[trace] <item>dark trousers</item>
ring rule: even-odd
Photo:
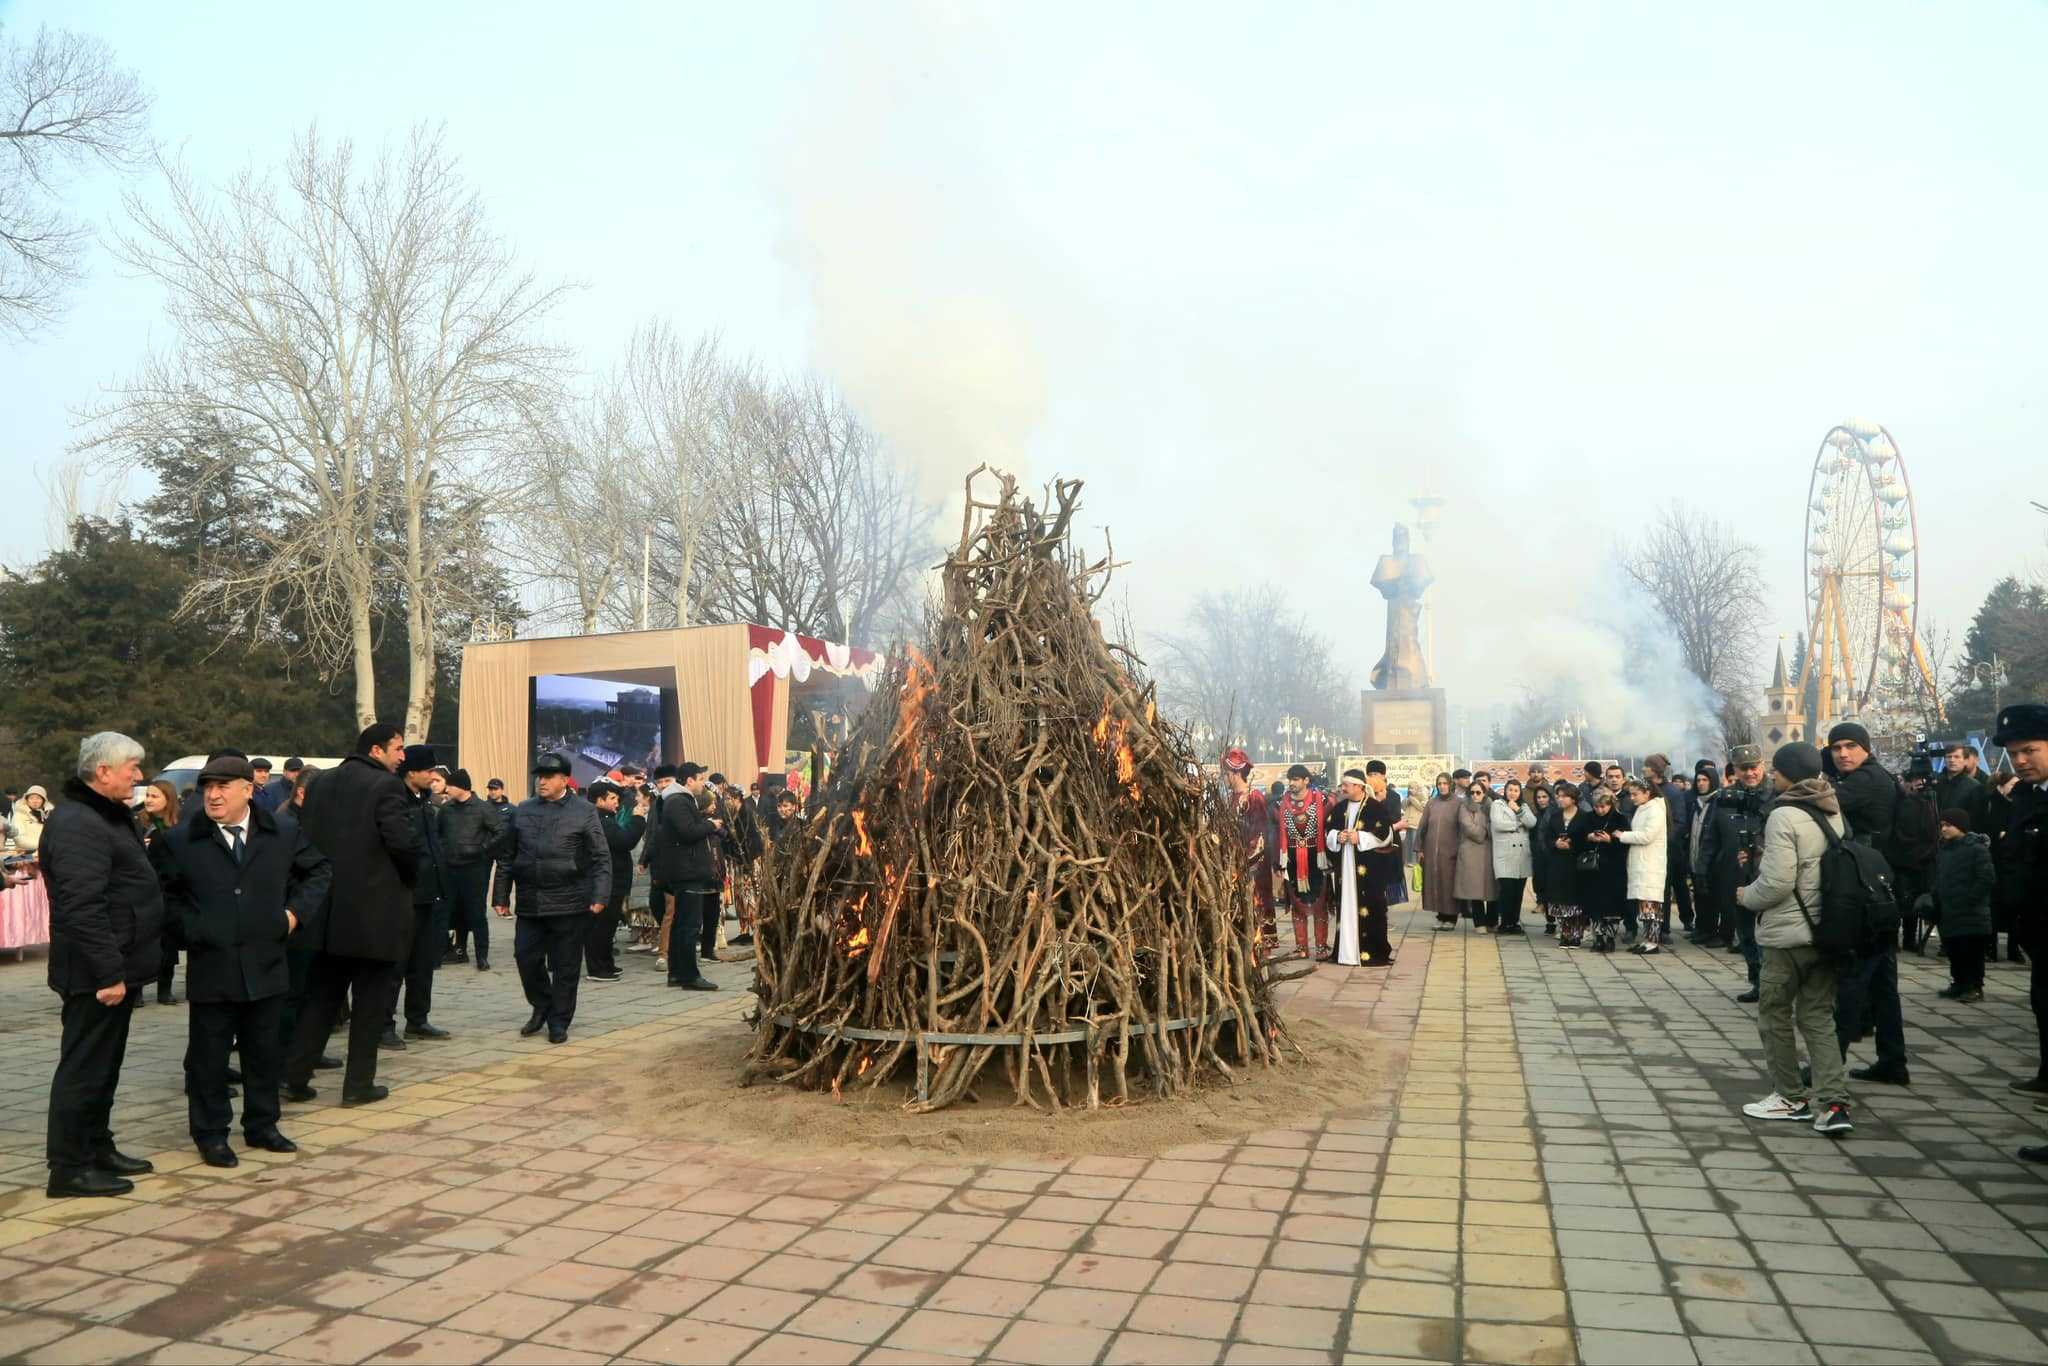
[[[1495,925],[1500,928],[1519,928],[1526,878],[1497,878],[1497,895],[1495,905]]]
[[[2048,960],[2048,955],[2039,951],[2037,942],[2031,955],[2029,1000],[2035,1022],[2041,1061],[2036,1075],[2048,1080],[2048,971],[2044,971],[2044,960]]]
[[[707,916],[716,914],[717,896],[716,891],[672,888],[668,892],[675,900],[676,920],[671,932],[669,958],[669,981],[687,983],[696,980],[702,974],[698,962],[698,947],[704,935]],[[715,935],[715,920],[710,924]]]
[[[615,936],[622,919],[626,894],[626,889],[618,889],[612,893],[603,912],[591,917],[586,931],[585,950],[585,963],[588,972],[610,975],[618,970],[615,954]]]
[[[1703,942],[1728,935],[1733,923],[1729,900],[1711,878],[1703,878],[1695,885],[1694,922],[1695,939]]]
[[[1896,948],[1888,946],[1884,951],[1857,958],[1853,969],[1842,972],[1838,979],[1835,1017],[1837,1034],[1845,1059],[1851,1044],[1867,1030],[1875,1034],[1876,1067],[1882,1071],[1903,1072],[1908,1068],[1897,982]]]
[[[660,925],[667,913],[671,891],[665,884],[654,878],[650,870],[648,874],[647,895],[647,904],[649,913],[656,927],[657,940]]]
[[[1984,983],[1986,956],[1993,937],[1988,934],[1944,936],[1943,945],[1947,952],[1952,980],[1958,988],[1980,991]]]
[[[465,950],[473,937],[475,946],[475,961],[488,962],[490,913],[487,898],[492,868],[490,863],[481,862],[449,868],[450,884],[447,900],[450,904],[450,921],[455,937],[455,947],[458,952]]]
[[[546,916],[522,915],[516,918],[514,949],[516,966],[527,1001],[536,1012],[542,1013],[548,1024],[565,1028],[572,1022],[576,1006],[581,965],[588,928],[587,921],[595,918],[586,913]]]
[[[308,970],[305,995],[283,1073],[288,1084],[309,1085],[318,1058],[322,1055],[343,1003],[353,994],[343,1085],[345,1094],[360,1093],[375,1084],[379,1043],[397,987],[398,965],[389,962],[319,953]]]
[[[1360,880],[1358,917],[1360,963],[1381,963],[1392,959],[1388,933],[1389,913],[1387,897],[1388,879],[1400,871],[1398,862],[1390,856],[1373,853],[1365,856],[1367,875]]]
[[[280,1060],[288,1054],[296,1029],[297,1021],[304,1007],[308,980],[312,963],[319,956],[316,950],[287,949],[286,954],[289,986],[281,1007],[278,1033],[280,1041]]]
[[[1762,953],[1755,937],[1755,913],[1734,901],[1734,890],[1731,885],[1724,909],[1724,925],[1732,925],[1732,939],[1746,963],[1749,983],[1753,987],[1759,987]]]
[[[1900,947],[1917,952],[1921,946],[1921,922],[1915,909],[1919,896],[1931,890],[1927,870],[1908,867],[1894,867],[1894,898],[1901,915]]]
[[[94,994],[84,993],[63,996],[60,1059],[52,1077],[47,1122],[47,1160],[51,1170],[70,1171],[87,1168],[95,1154],[114,1148],[110,1112],[119,1083],[136,993],[132,985],[122,1001],[112,1006],[101,1005]]]
[[[408,1027],[426,1024],[431,1013],[434,975],[446,950],[449,920],[449,904],[446,899],[436,899],[432,906],[414,906],[414,936],[404,968],[404,1014]],[[395,992],[386,1020],[395,1026],[397,1001]]]
[[[1690,930],[1695,924],[1695,912],[1692,886],[1686,867],[1685,855],[1679,848],[1668,849],[1667,902],[1676,904],[1681,926]],[[1665,928],[1668,932],[1668,914]]]
[[[156,990],[160,1004],[168,1002],[174,994],[173,985],[178,958],[178,951],[167,940],[162,947],[161,964],[156,983]]]
[[[279,1085],[283,1050],[280,1043],[280,1022],[286,997],[280,995],[253,1002],[192,1002],[189,1007],[188,1042],[185,1059],[190,1134],[197,1144],[227,1140],[233,1119],[227,1075],[231,1055],[239,1044],[243,1085],[242,1128],[245,1135],[257,1135],[276,1129],[280,1116]]]
[[[1475,928],[1483,928],[1490,927],[1493,921],[1493,902],[1486,900],[1460,898],[1458,902],[1459,909],[1464,912]]]

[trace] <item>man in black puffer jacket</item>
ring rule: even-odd
[[[1836,1012],[1837,1030],[1845,1058],[1850,1046],[1870,1031],[1875,1033],[1876,1060],[1869,1066],[1850,1070],[1852,1079],[1905,1086],[1910,1082],[1897,980],[1896,940],[1862,957],[1839,974]],[[1884,854],[1890,851],[1900,784],[1877,762],[1867,730],[1855,722],[1843,722],[1830,729],[1824,766],[1849,829],[1848,839],[1866,844]]]
[[[164,912],[160,887],[126,803],[142,779],[143,746],[117,732],[100,732],[81,742],[77,771],[45,825],[39,858],[47,883],[52,918],[47,983],[63,998],[60,1059],[52,1078],[47,1122],[48,1196],[115,1196],[134,1190],[129,1177],[153,1171],[151,1163],[118,1152],[111,1130],[111,1111],[120,1076],[136,993],[158,973]]]
[[[550,1043],[565,1042],[574,1013],[589,918],[603,914],[611,892],[611,857],[596,808],[569,789],[570,764],[562,755],[548,754],[535,763],[537,794],[516,806],[499,837],[495,900],[498,915],[510,917],[516,888],[515,961],[532,1014],[520,1034],[528,1037],[547,1027]]]

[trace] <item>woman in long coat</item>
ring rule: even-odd
[[[1629,822],[1615,807],[1613,796],[1603,788],[1593,792],[1590,811],[1582,812],[1573,825],[1573,848],[1578,853],[1593,852],[1595,865],[1591,871],[1582,871],[1579,878],[1581,900],[1594,929],[1594,952],[1612,952],[1617,945],[1627,911],[1627,868],[1628,846],[1616,837],[1630,829]]]
[[[1492,846],[1491,795],[1486,785],[1475,778],[1458,808],[1459,849],[1455,873],[1454,890],[1461,910],[1466,913],[1479,933],[1486,933],[1492,922],[1493,905],[1498,889],[1494,871]]]
[[[1630,780],[1629,786],[1637,803],[1630,820],[1630,829],[1617,833],[1616,840],[1629,847],[1626,856],[1627,898],[1638,914],[1641,938],[1633,951],[1645,954],[1659,953],[1668,874],[1668,805],[1661,786],[1639,777]]]
[[[1455,875],[1458,847],[1458,810],[1460,803],[1450,774],[1440,772],[1435,779],[1435,793],[1429,798],[1415,828],[1422,866],[1422,901],[1424,909],[1435,915],[1437,930],[1447,930],[1455,927],[1458,915],[1455,886]]]
[[[1540,842],[1547,865],[1546,890],[1546,914],[1554,918],[1560,947],[1577,948],[1582,940],[1586,918],[1582,904],[1574,836],[1580,825],[1581,814],[1576,787],[1567,781],[1555,786],[1552,818],[1539,824]]]
[[[1500,797],[1491,802],[1492,858],[1497,887],[1494,926],[1496,934],[1521,934],[1520,912],[1526,885],[1532,874],[1530,834],[1537,822],[1535,809],[1523,801],[1522,786],[1518,779],[1510,778],[1503,783]]]

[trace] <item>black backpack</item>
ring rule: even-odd
[[[1812,932],[1816,949],[1824,955],[1860,957],[1875,953],[1898,941],[1900,921],[1891,868],[1881,853],[1868,844],[1841,838],[1821,814],[1808,807],[1799,806],[1823,832],[1828,846],[1819,858],[1820,913],[1817,921],[1798,894],[1795,874],[1793,895]]]

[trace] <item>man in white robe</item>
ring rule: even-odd
[[[1393,961],[1388,941],[1387,880],[1400,874],[1398,835],[1407,825],[1387,787],[1384,764],[1374,759],[1365,772],[1352,768],[1343,774],[1343,800],[1332,806],[1325,835],[1326,849],[1340,859],[1336,877],[1340,901],[1337,963],[1346,966],[1384,967]],[[1369,792],[1368,777],[1378,779]]]

